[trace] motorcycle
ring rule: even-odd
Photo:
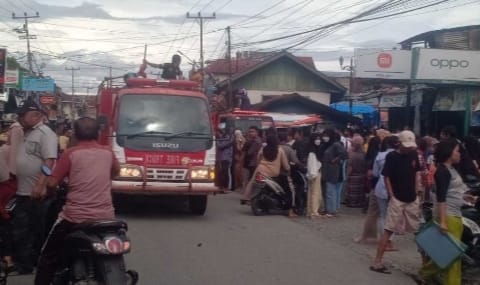
[[[252,212],[255,216],[259,216],[268,214],[272,211],[282,211],[289,210],[288,206],[288,200],[287,193],[279,184],[279,183],[272,178],[267,176],[260,173],[257,173],[254,181],[251,202],[251,206]]]
[[[138,272],[131,270],[126,271],[126,267],[123,256],[131,251],[131,242],[127,235],[128,227],[125,221],[112,219],[114,220],[98,220],[85,222],[75,225],[70,233],[66,236],[65,243],[65,252],[66,262],[65,267],[57,270],[52,283],[54,285],[78,285],[82,284],[107,285],[135,285],[138,281]],[[51,170],[42,166],[42,173],[47,176],[51,176]],[[63,186],[64,190],[68,191],[64,184]],[[57,197],[65,197],[62,195],[57,195]]]

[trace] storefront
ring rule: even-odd
[[[414,48],[413,53],[413,59],[414,63],[412,73],[412,83],[425,83],[436,88],[435,97],[431,109],[430,123],[437,132],[443,127],[447,125],[454,125],[460,134],[467,135],[471,132],[478,132],[480,126],[480,51],[450,50]]]

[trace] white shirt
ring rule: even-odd
[[[385,164],[385,162],[387,154],[395,150],[391,149],[379,153],[376,158],[373,167],[373,176],[380,178],[375,186],[375,196],[381,199],[388,199],[388,195],[386,186],[384,181],[384,177],[381,173]]]
[[[319,175],[319,171],[322,165],[320,161],[317,158],[316,154],[312,152],[310,152],[308,156],[307,165],[307,173],[306,175],[309,180],[313,180],[314,179]]]

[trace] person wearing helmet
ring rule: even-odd
[[[164,79],[169,79],[173,80],[177,79],[181,79],[183,78],[182,73],[181,69],[180,71],[181,57],[176,54],[172,56],[172,63],[157,64],[149,62],[145,59],[144,60],[144,64],[146,64],[150,66],[155,68],[159,68],[163,70],[161,77]]]

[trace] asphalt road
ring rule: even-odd
[[[140,275],[140,284],[148,285],[159,284],[192,285],[199,284],[263,285],[272,284],[285,285],[300,284],[304,285],[315,284],[377,284],[402,285],[415,283],[405,274],[395,269],[390,276],[369,271],[370,257],[331,238],[335,226],[328,226],[329,235],[323,233],[309,221],[304,219],[293,221],[283,216],[252,217],[248,207],[239,205],[239,195],[232,193],[210,197],[207,213],[203,217],[192,216],[183,211],[169,208],[164,201],[154,198],[138,200],[128,199],[121,201],[130,205],[127,209],[123,206],[119,216],[129,223],[129,235],[132,239],[133,251],[126,257],[129,268],[137,270]],[[19,285],[32,284],[33,276],[9,277],[8,284]],[[181,203],[177,203],[174,208],[181,208]],[[337,219],[346,219],[349,217],[341,217]]]

